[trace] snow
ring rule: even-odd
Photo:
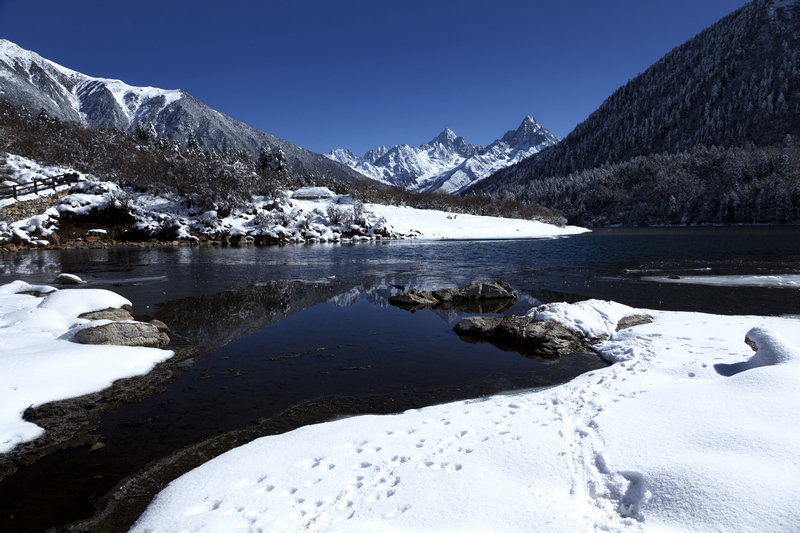
[[[405,207],[366,204],[367,209],[384,218],[395,229],[403,233],[410,232],[416,229],[421,233],[418,238],[433,240],[458,239],[504,239],[554,237],[586,233],[590,230],[573,226],[560,227],[533,220],[514,219],[463,214],[458,214],[437,210],[422,210]]]
[[[590,323],[612,334],[597,350],[615,364],[554,388],[453,403],[389,416],[361,416],[302,428],[285,434],[261,438],[218,457],[174,481],[156,497],[133,528],[133,532],[258,530],[271,531],[546,531],[550,532],[605,531],[667,532],[700,531],[772,532],[800,530],[800,510],[795,503],[800,481],[800,458],[797,453],[800,413],[796,392],[800,379],[800,328],[797,320],[776,317],[730,316],[639,309],[653,318],[653,323],[613,333],[615,319],[631,309],[611,302],[596,302],[540,310],[571,324]],[[747,336],[758,349],[756,353],[742,340]]]
[[[293,192],[292,198],[303,199],[317,199],[334,197],[336,195],[331,190],[326,187],[304,187]]]
[[[570,304],[563,302],[557,302],[546,304],[531,310],[528,314],[538,321],[551,321],[560,323],[566,328],[590,338],[597,338],[603,336],[609,337],[615,332],[618,321],[625,317],[637,314],[636,309],[613,302],[594,300],[595,299]]]
[[[35,180],[44,180],[70,173],[76,175],[78,180],[86,179],[84,175],[69,168],[53,166],[43,166],[33,160],[9,153],[5,158],[4,170],[9,176],[2,185],[26,185],[31,183]],[[51,195],[58,191],[63,191],[70,188],[69,184],[59,185],[55,190],[43,187],[36,193],[21,195],[18,199],[10,198],[0,199],[0,208],[5,207],[19,201],[31,200],[42,196]]]
[[[765,287],[788,288],[800,288],[800,275],[796,274],[785,274],[781,275],[734,275],[704,276],[683,276],[676,278],[649,276],[641,278],[647,281],[663,283],[675,283],[694,284],[714,286],[750,286]]]
[[[367,152],[362,159],[347,149],[335,149],[325,156],[348,166],[377,181],[403,187],[411,190],[428,192],[439,189],[449,193],[458,193],[474,183],[489,176],[496,171],[516,163],[559,141],[558,139],[536,122],[533,117],[527,116],[517,130],[508,131],[504,136],[485,147],[470,145],[448,128],[431,141],[416,148],[405,144],[396,145],[390,151],[383,147]]]
[[[35,439],[44,432],[41,428],[22,419],[23,412],[29,407],[99,391],[108,387],[117,379],[146,374],[159,362],[171,357],[173,352],[159,349],[131,347],[83,345],[70,341],[75,328],[85,327],[90,321],[78,318],[79,314],[130,304],[130,302],[113,292],[99,289],[67,289],[58,291],[52,287],[30,285],[20,280],[0,287],[0,416],[0,453],[8,452],[17,444]],[[51,293],[42,299],[22,292]]]
[[[112,182],[100,181],[81,175],[79,183],[69,187],[69,193],[40,215],[10,223],[0,222],[0,244],[11,241],[15,233],[17,241],[26,242],[35,236],[37,242],[46,246],[47,242],[39,238],[49,236],[58,229],[60,214],[67,213],[80,216],[110,208],[127,209],[135,220],[135,228],[152,235],[173,232],[176,239],[196,240],[201,234],[221,234],[227,236],[243,236],[249,241],[263,235],[275,241],[298,243],[319,242],[367,241],[381,239],[423,238],[428,239],[505,239],[551,237],[578,234],[589,230],[575,227],[559,227],[538,221],[469,215],[443,211],[374,204],[361,205],[349,195],[334,195],[328,188],[311,186],[297,191],[283,191],[276,197],[254,197],[249,204],[226,210],[230,213],[222,218],[216,209],[202,211],[189,202],[171,195],[159,196],[124,188]],[[56,167],[41,168],[33,161],[11,155],[7,159],[7,166],[13,169],[12,179],[25,169],[45,175],[64,174],[70,170]],[[353,211],[356,206],[365,208],[359,220],[354,221]],[[86,235],[102,235],[103,228],[89,229]],[[315,200],[304,200],[293,197],[320,196]]]

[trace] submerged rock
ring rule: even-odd
[[[400,307],[411,307],[415,309],[434,308],[439,308],[444,304],[457,304],[489,300],[507,300],[511,302],[516,300],[517,294],[508,283],[499,280],[491,283],[475,283],[462,287],[420,292],[413,290],[403,294],[393,296],[388,299],[389,303]]]

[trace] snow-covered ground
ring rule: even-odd
[[[2,165],[4,171],[0,181],[0,191],[8,190],[7,188],[16,185],[30,185],[36,180],[46,180],[53,177],[61,176],[68,173],[75,174],[78,179],[85,179],[84,175],[71,169],[54,166],[43,166],[35,161],[20,156],[9,154]],[[18,201],[25,201],[34,199],[38,197],[52,194],[58,191],[63,191],[70,188],[70,184],[58,185],[57,190],[45,189],[36,194],[32,193],[21,196],[17,199],[11,198],[0,198],[0,208],[10,205]],[[3,163],[1,158],[0,163]]]
[[[402,233],[408,233],[416,229],[421,233],[417,238],[437,240],[448,239],[509,239],[551,237],[565,236],[588,232],[590,230],[573,226],[561,227],[533,220],[527,220],[480,216],[465,214],[456,214],[434,210],[423,210],[405,207],[386,206],[377,204],[366,204],[366,208],[379,216],[384,217],[391,226]]]
[[[111,208],[127,210],[135,220],[134,228],[154,236],[159,235],[169,240],[177,239],[196,240],[203,235],[232,237],[271,242],[297,243],[410,238],[435,239],[506,239],[552,237],[570,235],[590,231],[572,226],[561,227],[537,221],[470,215],[375,204],[363,204],[346,195],[336,195],[323,187],[308,187],[309,192],[323,193],[320,199],[292,199],[293,191],[284,191],[280,197],[255,197],[247,204],[235,209],[216,209],[199,207],[203,202],[175,196],[157,196],[125,189],[115,183],[90,180],[87,176],[79,175],[80,182],[71,186],[69,195],[57,201],[55,206],[38,215],[11,223],[0,222],[0,243],[34,243],[39,246],[49,246],[48,238],[59,228],[59,219],[65,214],[81,216]],[[40,179],[73,171],[56,167],[40,167],[36,162],[18,156],[8,155],[5,167],[10,176],[8,183],[27,183],[34,178]],[[29,195],[19,200],[33,199],[38,195]],[[7,199],[0,207],[15,200]],[[44,190],[40,195],[53,194]]]
[[[800,288],[800,275],[739,275],[697,276],[682,276],[679,278],[673,278],[650,276],[641,278],[645,280],[663,283],[694,284],[714,286],[746,286],[765,287],[788,288]]]
[[[652,311],[653,323],[615,333],[598,348],[613,365],[550,389],[447,404],[390,416],[361,416],[303,428],[281,435],[262,438],[222,455],[171,483],[152,503],[133,528],[134,532],[217,531],[476,531],[636,531],[671,532],[704,531],[771,532],[800,530],[800,508],[796,502],[800,484],[800,405],[796,393],[800,380],[800,323],[794,319]],[[540,311],[572,328],[593,332],[608,331],[628,309],[612,303],[551,306]],[[755,354],[744,341],[746,334],[758,350]]]
[[[91,321],[77,318],[80,314],[131,304],[128,300],[110,291],[98,289],[66,289],[58,291],[52,287],[29,285],[21,281],[0,286],[0,389],[0,453],[6,453],[19,443],[33,440],[43,432],[42,428],[22,419],[23,412],[29,407],[34,407],[53,401],[80,396],[107,388],[117,379],[146,374],[159,362],[173,356],[172,351],[150,348],[91,345],[78,344],[71,339],[77,330],[88,325],[99,325],[109,321]],[[49,293],[43,298],[21,293],[34,292]]]

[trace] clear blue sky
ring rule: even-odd
[[[668,52],[722,17],[747,3],[743,0],[567,0],[425,1],[297,0],[291,1],[209,0],[0,0],[0,36],[55,62],[91,76],[117,78],[131,85],[184,90],[217,110],[312,151],[324,153],[338,146],[360,154],[379,145],[422,144],[448,126],[471,143],[485,145],[513,128],[529,113],[561,139],[601,104],[617,88]]]

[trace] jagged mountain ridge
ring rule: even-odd
[[[517,164],[503,169],[467,190],[538,201],[522,189],[531,181],[567,176],[576,172],[622,162],[651,154],[675,154],[692,150],[699,146],[767,146],[781,143],[787,134],[796,137],[800,134],[800,8],[798,0],[754,0],[719,21],[667,54],[644,72],[613,93],[601,106],[559,143]]]
[[[243,150],[256,159],[264,142],[276,151],[280,148],[286,154],[290,170],[298,174],[316,173],[333,176],[343,181],[363,181],[365,177],[349,167],[247,125],[212,109],[182,90],[167,90],[150,87],[133,87],[119,80],[92,77],[59,65],[4,39],[0,39],[0,97],[4,97],[17,106],[23,106],[34,113],[42,109],[57,119],[77,122],[91,128],[115,128],[131,133],[139,125],[148,128],[151,123],[159,135],[185,145],[193,134],[202,150]]]
[[[510,130],[504,136],[485,147],[476,146],[467,142],[448,128],[429,142],[416,148],[402,143],[390,149],[382,147],[367,152],[363,157],[359,157],[349,150],[335,149],[328,154],[330,158],[347,165],[365,175],[381,182],[417,191],[428,192],[440,189],[450,193],[456,193],[502,168],[517,162],[558,142],[557,138],[545,128],[538,124],[533,117],[527,115],[517,130]]]

